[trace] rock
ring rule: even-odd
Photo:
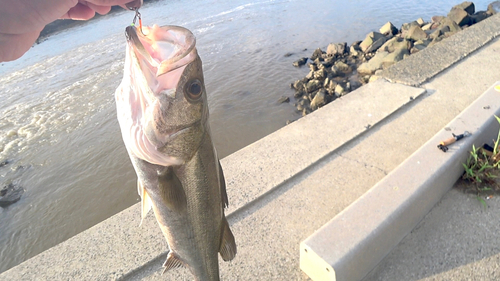
[[[443,16],[433,16],[431,19],[432,23],[439,23],[442,19],[446,18]]]
[[[469,25],[471,20],[468,13],[464,10],[460,8],[455,7],[453,8],[452,8],[447,17],[454,21],[456,23],[460,26]]]
[[[301,99],[297,102],[296,107],[298,111],[302,111],[306,108],[309,108],[310,107],[310,103],[308,99]]]
[[[475,12],[475,6],[473,2],[470,2],[466,1],[453,7],[452,9],[455,8],[459,8],[465,11],[470,15],[474,14]]]
[[[341,84],[337,84],[337,86],[335,88],[334,92],[337,97],[341,97],[342,96],[346,93],[345,89]]]
[[[345,75],[343,74],[345,73],[341,71],[338,67],[334,65],[330,69],[330,76],[333,77],[337,77]]]
[[[421,28],[425,23],[425,21],[421,18],[417,19],[416,21],[420,26]]]
[[[408,39],[414,40],[415,41],[422,40],[427,38],[427,34],[422,30],[420,26],[412,26],[408,31],[406,34],[405,38]]]
[[[381,64],[383,68],[386,68],[404,59],[406,55],[407,56],[411,54],[410,53],[409,50],[405,49],[398,49],[384,57]]]
[[[475,24],[489,17],[490,16],[488,12],[482,11],[478,11],[478,12],[472,15],[470,15],[471,20],[471,24]]]
[[[487,12],[491,15],[493,15],[500,12],[500,1],[494,1],[488,5]]]
[[[306,86],[306,91],[307,93],[311,93],[321,88],[321,84],[322,84],[319,80],[313,79],[308,82]]]
[[[328,68],[332,66],[334,62],[334,59],[332,58],[327,58],[318,65],[318,68]]]
[[[294,62],[293,61],[293,66],[298,67],[302,66],[302,65],[306,64],[306,63],[308,59],[309,58],[304,57],[300,59]]]
[[[278,102],[279,104],[284,103],[286,102],[287,104],[290,100],[290,99],[289,97],[281,96],[278,100]]]
[[[349,92],[350,90],[351,92],[351,83],[350,82],[346,82],[345,87],[344,86],[345,91]]]
[[[407,39],[399,37],[393,37],[385,43],[384,44],[384,45],[379,48],[378,52],[384,51],[389,52],[394,52],[394,50],[399,49],[410,49],[412,42]]]
[[[351,46],[352,47],[353,45],[356,49],[360,50],[362,49],[358,46],[363,42],[361,41],[356,41],[352,43]]]
[[[424,31],[431,30],[431,28],[433,24],[434,23],[428,23],[424,25],[423,24],[422,29]]]
[[[375,52],[378,49],[387,41],[387,39],[386,37],[382,37],[373,42],[373,44],[368,47],[365,51],[367,53]]]
[[[396,35],[398,33],[398,29],[390,22],[388,22],[382,26],[379,31],[381,34],[388,35]]]
[[[315,110],[325,105],[327,100],[326,99],[326,90],[322,89],[320,89],[311,102],[310,106],[312,110]]]
[[[440,21],[440,28],[446,26],[450,29],[449,31],[453,33],[457,32],[461,30],[462,30],[460,26],[455,22],[452,20],[448,18],[445,18]],[[442,31],[443,35],[445,32]]]
[[[302,116],[306,116],[308,114],[312,112],[310,108],[304,108],[302,112]]]
[[[341,61],[336,61],[334,65],[338,70],[342,72],[347,74],[352,72],[352,68],[347,64]]]
[[[372,75],[372,77],[371,75],[368,81],[368,83],[374,82],[375,81],[379,79],[380,79],[380,77],[376,75]]]
[[[301,91],[296,91],[294,95],[294,98],[297,99],[298,99],[305,95],[305,91],[303,90],[299,90]]]
[[[362,85],[359,81],[355,80],[353,80],[349,83],[351,83],[350,87],[351,91],[352,91],[362,86]]]
[[[313,53],[311,57],[311,61],[312,59],[313,61],[317,59],[322,57],[323,53],[323,51],[319,48],[317,49],[313,52]]]
[[[386,52],[379,52],[372,58],[367,62],[363,63],[359,66],[357,70],[359,74],[364,75],[370,75],[374,73],[377,70],[382,68],[382,65],[383,59],[390,53]]]
[[[347,43],[345,42],[341,43],[332,43],[328,45],[326,54],[332,56],[339,55],[343,55],[346,51],[347,47]]]
[[[292,84],[292,88],[296,89],[297,90],[304,90],[305,88],[305,83],[306,83],[308,82],[303,80],[305,79],[301,79],[296,81]]]
[[[426,48],[427,46],[423,44],[417,44],[419,45],[414,45],[414,46],[410,51],[411,54],[413,54],[422,50]]]
[[[328,76],[324,81],[323,86],[325,88],[327,88],[331,80]]]
[[[426,47],[428,46],[428,44],[433,40],[427,39],[423,40],[420,40],[415,42],[414,45],[414,46],[421,45],[422,45]]]
[[[309,80],[313,79],[314,75],[314,71],[310,71],[305,77],[308,81]]]
[[[8,186],[3,187],[0,191],[0,207],[4,208],[19,201],[21,197],[24,192],[23,188],[10,183]]]
[[[337,86],[337,84],[334,80],[330,80],[328,85],[324,87],[326,88],[328,92],[333,94],[336,86]]]
[[[310,63],[309,65],[308,63],[308,68],[309,66],[310,70],[314,72],[314,71],[318,70],[318,68],[316,64],[317,63]]]
[[[313,77],[316,79],[320,80],[324,80],[326,78],[327,74],[326,70],[325,69],[322,69],[318,70],[314,72],[313,73]]]
[[[403,23],[401,28],[401,32],[404,33],[409,30],[414,26],[420,26],[420,25],[417,21],[413,21],[409,23]]]
[[[350,48],[349,55],[353,57],[357,57],[361,55],[361,48],[360,50],[359,45],[351,45]]]
[[[360,49],[364,52],[375,42],[381,38],[385,37],[384,36],[383,34],[376,32],[370,32],[366,37],[359,45]]]
[[[293,53],[289,53],[291,52],[287,53],[283,56],[285,57],[289,57],[293,55]]]
[[[433,40],[438,37],[444,34],[442,31],[442,30],[444,27],[443,28],[434,30],[434,32],[429,35],[429,38]],[[449,31],[449,27],[445,27],[448,28],[448,32]]]
[[[323,62],[323,58],[321,57],[316,58],[314,61],[313,61],[315,65],[319,65]]]

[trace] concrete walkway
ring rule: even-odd
[[[225,158],[221,161],[225,172],[230,203],[229,220],[238,245],[238,254],[231,263],[221,262],[221,280],[309,280],[299,267],[299,244],[356,200],[393,170],[442,129],[463,110],[500,78],[500,41],[496,37],[500,32],[500,15],[496,15],[457,34],[393,66],[385,75],[392,83],[380,80],[367,85]],[[2,280],[192,280],[192,276],[184,269],[174,270],[160,277],[161,265],[166,257],[167,245],[153,216],[149,216],[139,229],[140,214],[139,205],[134,206],[76,236],[1,274]],[[477,229],[483,215],[488,227],[496,221],[473,199],[468,196],[452,191],[396,249],[368,276],[366,280],[418,280],[424,278],[443,280],[479,279],[483,276],[494,278],[494,267],[481,269],[497,260],[499,247],[494,237],[471,238],[478,234]],[[469,245],[456,246],[460,241],[448,231],[460,234]],[[458,215],[456,221],[465,221],[461,224],[452,224],[451,215]],[[456,209],[439,207],[456,204],[463,213]],[[491,259],[478,265],[479,258]],[[458,256],[461,247],[469,251]],[[415,177],[432,176],[414,174]],[[489,236],[485,229],[481,235]]]

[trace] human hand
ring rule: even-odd
[[[133,0],[27,0],[0,0],[0,34],[0,62],[11,61],[17,59],[23,55],[35,42],[43,28],[48,24],[58,19],[88,20],[94,16],[96,12],[100,14],[105,14],[109,12],[112,6],[117,5],[123,6]]]

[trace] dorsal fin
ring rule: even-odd
[[[184,266],[184,263],[177,254],[172,251],[170,251],[164,264],[163,265],[164,269],[162,273],[162,275],[169,270],[173,268],[176,268]]]

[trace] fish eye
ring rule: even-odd
[[[202,95],[203,89],[202,91],[202,86],[201,82],[197,79],[195,79],[186,84],[185,94],[186,98],[190,101],[195,101],[199,99]]]

